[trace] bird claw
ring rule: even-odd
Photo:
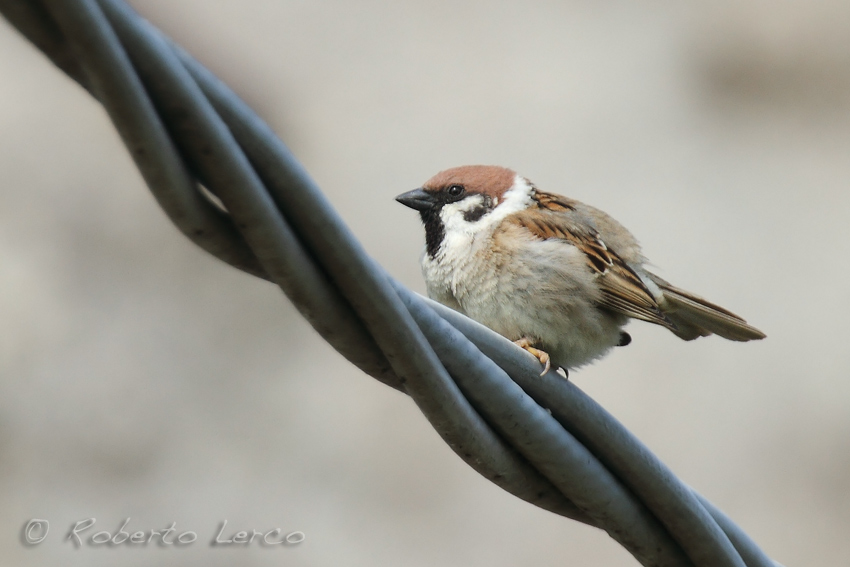
[[[525,350],[537,358],[544,367],[540,375],[541,376],[545,375],[551,368],[551,360],[548,353],[532,346],[531,340],[526,337],[519,339],[513,343]]]

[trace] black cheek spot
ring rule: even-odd
[[[476,222],[486,214],[490,210],[486,205],[481,205],[463,213],[463,217],[466,222]]]
[[[493,206],[491,197],[485,194],[479,205],[463,213],[463,219],[467,222],[475,222],[482,218],[486,214],[493,210]]]

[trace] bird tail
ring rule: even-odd
[[[656,275],[647,273],[651,280],[661,289],[663,296],[659,303],[662,312],[677,326],[671,331],[684,340],[692,340],[698,337],[714,334],[733,341],[746,341],[762,339],[766,337],[764,333],[747,323],[744,319],[729,311],[698,296],[675,287]]]

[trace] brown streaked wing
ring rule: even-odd
[[[656,300],[634,271],[612,250],[607,247],[594,227],[571,213],[575,210],[571,199],[552,194],[536,192],[535,197],[538,207],[516,213],[508,220],[526,229],[534,236],[541,239],[561,239],[575,246],[585,254],[589,268],[597,277],[602,293],[601,306],[627,316],[663,326],[672,330],[677,328],[660,310]]]

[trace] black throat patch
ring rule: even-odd
[[[445,236],[445,228],[442,220],[440,217],[440,208],[433,208],[419,212],[425,229],[426,250],[429,257],[434,259]]]

